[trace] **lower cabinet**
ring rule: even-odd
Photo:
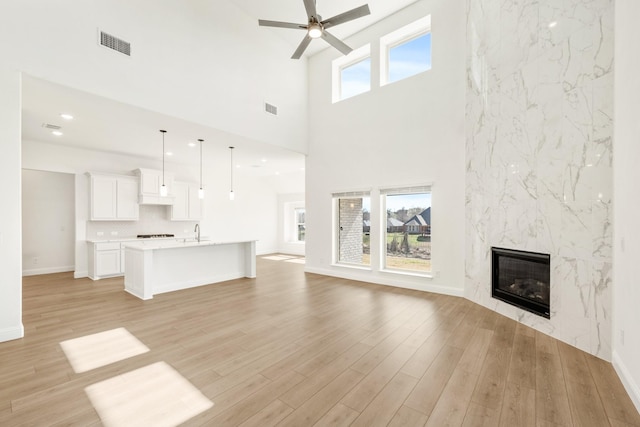
[[[89,278],[96,280],[106,277],[120,276],[124,274],[124,263],[122,262],[123,250],[122,246],[120,242],[100,242],[96,243],[89,243]]]

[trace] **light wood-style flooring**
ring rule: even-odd
[[[215,404],[184,424],[190,426],[310,426],[314,425],[367,426],[640,426],[640,417],[610,364],[461,298],[374,285],[304,273],[304,264],[267,260],[258,257],[258,278],[237,280],[157,296],[145,302],[123,292],[123,278],[101,280],[73,279],[70,272],[23,278],[25,339],[0,343],[0,426],[102,425],[84,389],[92,384],[159,362],[167,363]],[[149,348],[149,352],[80,374],[74,373],[59,342],[117,328],[124,328]]]

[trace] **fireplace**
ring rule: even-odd
[[[546,318],[550,318],[550,254],[545,254],[492,247],[492,297],[503,301]]]

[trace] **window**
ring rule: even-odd
[[[380,40],[381,66],[380,82],[381,86],[390,83],[395,82],[431,69],[431,47],[430,16],[427,16],[385,36]]]
[[[332,98],[334,103],[354,96],[360,94],[370,91],[371,87],[371,69],[370,44],[354,50],[350,54],[339,58],[333,61],[332,65],[333,71],[333,94]]]
[[[301,242],[305,242],[305,208],[296,208],[294,211],[295,218],[296,236],[295,241]]]
[[[348,193],[334,194],[334,198],[336,209],[336,224],[337,230],[336,237],[336,254],[335,258],[338,263],[352,264],[357,265],[370,265],[370,242],[369,238],[370,226],[370,198],[368,192],[356,192],[354,193]]]
[[[383,241],[383,268],[393,270],[400,270],[421,273],[431,273],[431,191],[429,186],[418,187],[400,188],[381,190],[381,205],[385,212],[386,227]]]

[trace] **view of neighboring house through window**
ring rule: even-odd
[[[336,243],[336,262],[341,263],[370,266],[370,243],[369,239],[370,221],[370,198],[368,193],[344,193],[342,194],[334,194],[334,198],[336,209],[337,240]]]
[[[381,54],[381,69],[380,82],[381,86],[404,79],[431,69],[431,47],[430,16],[427,16],[395,31],[381,38],[380,44]]]
[[[295,208],[296,230],[296,241],[301,242],[305,242],[305,208]]]
[[[431,192],[429,186],[398,189],[389,189],[381,191],[382,205],[385,209],[386,229],[384,243],[384,268],[394,270],[403,270],[420,273],[431,273]]]

